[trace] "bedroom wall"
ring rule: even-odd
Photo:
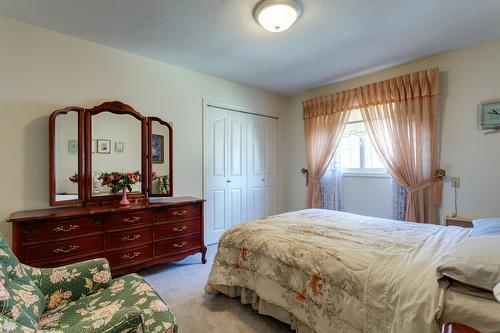
[[[477,129],[476,115],[477,105],[484,100],[500,99],[500,38],[488,43],[448,52],[384,70],[371,74],[312,90],[294,97],[291,103],[290,115],[286,120],[286,130],[293,135],[289,135],[286,165],[288,192],[288,210],[303,209],[305,202],[306,190],[300,169],[306,166],[305,158],[301,100],[359,86],[411,72],[439,66],[441,71],[441,92],[440,105],[442,129],[441,134],[441,152],[440,163],[449,175],[461,177],[461,186],[458,190],[459,215],[475,217],[500,216],[499,192],[500,176],[500,132],[485,135]],[[446,215],[453,211],[453,193],[448,176],[443,191],[443,202],[440,212],[441,216]],[[374,201],[378,199],[379,188],[370,194]],[[362,186],[359,191],[367,195]]]
[[[11,238],[11,225],[5,221],[11,213],[17,210],[48,208],[48,118],[52,111],[70,105],[89,107],[111,100],[120,100],[131,105],[145,115],[161,117],[174,123],[174,164],[173,169],[175,180],[174,196],[202,196],[202,99],[252,109],[259,113],[281,115],[287,111],[289,100],[283,97],[242,85],[138,56],[12,20],[0,17],[0,93],[0,157],[0,230],[9,242]],[[281,211],[285,205],[284,201],[280,200]]]

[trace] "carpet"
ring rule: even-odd
[[[179,326],[179,333],[209,333],[214,332],[221,333],[237,333],[274,332],[279,333],[284,332],[291,333],[290,326],[270,317],[261,315],[251,309],[251,305],[244,305],[240,303],[239,298],[232,299],[224,295],[209,296],[204,294],[204,289],[217,248],[216,244],[208,247],[207,256],[208,264],[201,264],[201,254],[194,255],[178,262],[161,264],[139,272],[145,279],[159,294],[175,315]]]

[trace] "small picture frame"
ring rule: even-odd
[[[118,153],[123,153],[124,151],[124,143],[122,142],[115,142],[115,152]]]
[[[500,129],[500,99],[492,100],[483,102],[478,105],[478,128],[481,130]]]
[[[76,155],[78,152],[78,140],[69,140],[68,143],[68,153],[71,154]]]
[[[164,136],[162,135],[152,134],[152,163],[159,164],[165,163],[164,162]]]
[[[111,152],[111,140],[99,139],[97,139],[97,153],[102,154],[110,154]]]

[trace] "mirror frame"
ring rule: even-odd
[[[147,117],[148,131],[148,197],[173,197],[173,149],[172,150],[173,144],[173,131],[171,123],[169,123],[157,117]],[[169,161],[168,165],[169,173],[169,184],[170,192],[166,194],[154,194],[152,188],[153,190],[153,178],[152,180],[153,165],[151,156],[152,152],[152,139],[153,129],[152,122],[154,121],[159,122],[160,124],[168,127],[169,133],[169,138],[168,136],[169,143],[168,147],[169,151],[168,155]]]
[[[75,205],[83,203],[85,196],[85,184],[84,179],[85,173],[84,160],[84,119],[85,109],[77,106],[70,106],[63,109],[57,110],[52,113],[49,119],[49,197],[49,202],[50,206]],[[56,201],[56,155],[55,151],[56,139],[56,134],[55,125],[57,116],[68,114],[70,112],[78,112],[78,135],[77,133],[78,141],[78,174],[79,178],[78,187],[78,199]]]
[[[141,194],[128,193],[128,197],[132,199],[147,199],[147,178],[148,174],[147,165],[147,117],[142,115],[130,106],[124,103],[117,101],[112,102],[106,102],[91,109],[87,109],[85,113],[85,142],[87,143],[86,148],[85,164],[86,168],[85,183],[87,189],[91,189],[92,185],[92,116],[104,112],[110,112],[119,115],[131,115],[141,122],[141,186]],[[92,191],[90,190],[86,192],[86,202],[115,201],[118,199],[119,195],[92,196]]]

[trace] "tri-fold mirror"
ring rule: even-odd
[[[121,102],[107,102],[93,108],[68,107],[54,112],[49,119],[50,157],[50,204],[54,206],[99,203],[119,200],[120,194],[111,183],[113,178],[126,173],[134,180],[128,189],[129,198],[137,200],[145,200],[149,197],[173,196],[172,177],[172,129],[171,124],[157,117],[145,117],[128,105]]]

